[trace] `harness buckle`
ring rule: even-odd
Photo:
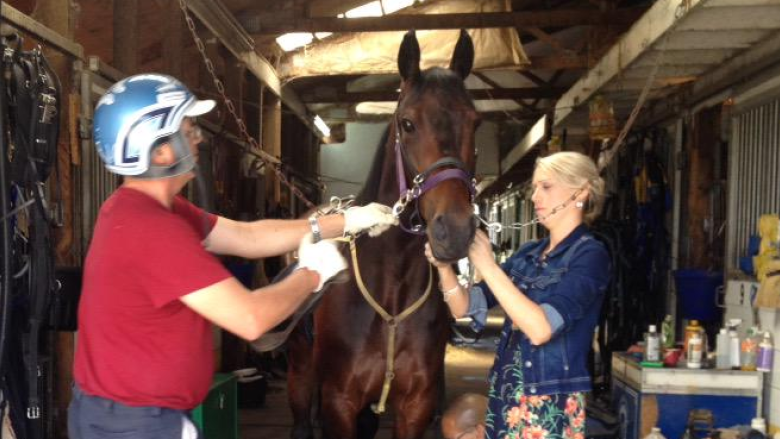
[[[43,105],[42,106],[43,110],[41,113],[41,118],[38,123],[50,124],[54,118],[57,114],[56,106],[57,100],[54,95],[45,93],[40,93],[40,99]]]
[[[40,417],[40,408],[37,406],[27,407],[26,415],[28,419],[39,419]]]
[[[392,211],[393,217],[398,218],[404,210],[405,208],[405,203],[401,203],[403,202],[400,198],[393,206]]]

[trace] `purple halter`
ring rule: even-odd
[[[396,168],[400,197],[393,207],[393,214],[399,218],[408,204],[413,201],[417,202],[422,195],[444,181],[453,179],[462,180],[470,194],[470,201],[473,202],[476,194],[476,181],[467,170],[465,164],[457,158],[447,156],[438,160],[422,172],[413,177],[411,189],[407,187],[406,176],[404,162],[403,146],[400,137],[399,127],[396,121],[395,147]],[[408,226],[399,221],[399,226],[408,233],[421,235],[425,234],[422,222]],[[417,204],[412,218],[416,217],[421,221]],[[444,169],[434,174],[434,170]]]

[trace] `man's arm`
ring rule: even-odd
[[[248,341],[255,340],[281,322],[295,311],[298,307],[319,284],[319,276],[315,270],[299,269],[281,281],[253,291],[248,290],[235,278],[229,278],[184,296],[180,300],[187,306],[216,325]]]
[[[252,259],[281,255],[295,249],[305,233],[314,232],[309,220],[272,220],[268,219],[251,222],[238,222],[219,216],[217,222],[205,241],[206,249],[212,253],[237,256]],[[372,237],[377,236],[393,225],[397,224],[397,219],[393,216],[391,208],[377,203],[371,203],[365,206],[353,207],[340,214],[325,215],[317,218],[316,224],[322,239],[333,238],[346,233],[355,235],[366,231]]]
[[[295,250],[305,234],[311,232],[311,227],[308,220],[281,220],[267,219],[250,222],[235,221],[219,216],[217,222],[205,241],[206,249],[212,253],[237,256],[249,259],[254,259],[280,255]],[[344,227],[344,217],[340,214],[318,217],[318,222],[322,238],[332,238],[342,235]]]

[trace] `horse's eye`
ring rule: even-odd
[[[415,128],[414,124],[409,120],[405,118],[401,120],[401,125],[404,131],[408,133],[410,133],[414,132]]]

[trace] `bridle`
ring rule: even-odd
[[[395,127],[395,157],[397,178],[399,186],[399,198],[393,206],[393,215],[399,219],[399,226],[406,232],[419,235],[425,234],[425,226],[419,212],[419,200],[423,194],[445,181],[455,179],[462,181],[469,192],[470,198],[470,203],[473,203],[476,193],[476,181],[463,162],[456,157],[448,156],[443,157],[435,162],[423,171],[414,176],[410,189],[407,185],[406,171],[409,160],[406,154],[406,150],[401,140],[397,111],[394,115]],[[411,224],[407,225],[400,221],[400,216],[411,201],[415,201],[415,208],[410,217]]]

